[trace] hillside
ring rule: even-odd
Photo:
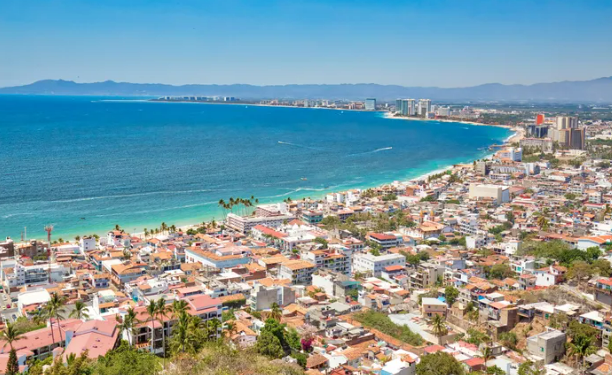
[[[260,86],[242,84],[220,85],[193,84],[178,86],[163,84],[148,84],[107,81],[91,83],[80,83],[62,80],[44,80],[21,86],[0,88],[0,94],[30,94],[75,95],[128,96],[179,96],[186,95],[209,96],[233,96],[246,99],[281,98],[317,98],[362,100],[368,97],[372,97],[382,100],[392,100],[398,98],[428,98],[440,101],[462,101],[466,100],[483,101],[520,101],[583,102],[612,102],[612,76],[585,81],[568,81],[527,85],[506,85],[494,83],[470,87],[454,88],[422,87],[408,87],[393,85],[365,84],[299,84]]]

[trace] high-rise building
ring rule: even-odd
[[[396,102],[396,112],[401,115],[406,116],[413,116],[416,114],[415,107],[415,100],[413,99],[397,99]]]
[[[369,110],[372,111],[376,110],[376,99],[374,98],[369,98],[365,100],[365,110]]]
[[[545,118],[544,114],[538,114],[536,117],[536,125],[540,125],[544,123]]]
[[[406,99],[407,105],[407,111],[409,116],[413,116],[416,115],[416,110],[415,99]]]
[[[557,130],[561,130],[571,128],[577,128],[578,126],[578,121],[577,117],[567,116],[556,116],[555,126]]]
[[[431,100],[429,99],[421,99],[419,100],[418,113],[419,115],[423,116],[427,115],[427,113],[431,112]]]

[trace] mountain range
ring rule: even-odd
[[[596,79],[583,81],[567,81],[526,85],[508,85],[493,83],[469,87],[453,88],[425,87],[408,87],[396,85],[364,84],[297,84],[260,86],[244,84],[217,85],[213,84],[191,84],[178,86],[165,84],[146,84],[108,81],[91,83],[79,83],[63,80],[43,80],[21,86],[0,88],[0,94],[69,95],[132,96],[232,96],[244,99],[264,99],[268,98],[299,99],[337,99],[360,100],[371,97],[380,100],[393,100],[397,98],[428,98],[439,101],[523,101],[546,102],[612,102],[612,77],[604,77]]]

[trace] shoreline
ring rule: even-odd
[[[426,164],[419,168],[409,168],[402,171],[402,176],[392,177],[387,180],[383,177],[378,181],[370,181],[370,183],[350,184],[333,187],[329,190],[303,192],[303,195],[291,193],[284,194],[292,196],[294,200],[307,197],[317,200],[324,199],[327,194],[352,189],[358,189],[362,190],[422,180],[426,180],[428,176],[451,170],[458,165],[470,163],[475,160],[484,158],[488,159],[492,156],[492,152],[476,154],[479,151],[475,150],[475,155],[466,160],[447,159],[438,164],[434,161],[430,167]],[[224,220],[220,209],[216,209],[212,208],[195,217],[191,217],[177,218],[168,220],[160,219],[159,222],[165,221],[169,225],[173,225],[183,230],[200,227],[203,222],[209,223],[213,219],[220,223]],[[77,235],[81,236],[89,234],[103,235],[113,228],[116,223],[112,223],[107,228],[90,230],[85,229],[63,232],[54,232],[54,238],[72,238]],[[124,223],[118,222],[119,225],[133,236],[144,237],[143,229],[151,226],[151,224]],[[434,121],[483,126],[492,126],[487,124],[472,123],[464,121],[440,120],[395,117],[386,112],[381,117],[388,119],[398,119],[415,121]],[[503,144],[509,144],[522,136],[522,132],[509,126],[496,126],[515,131],[504,139],[496,142]],[[261,203],[271,204],[281,202],[283,197],[264,197]],[[283,106],[289,108],[343,110],[335,108],[315,107],[303,107]],[[240,103],[207,103],[189,103],[193,104],[228,104],[236,105]],[[350,110],[354,112],[375,112],[362,110]],[[258,105],[256,106],[281,107],[274,105]],[[416,171],[416,175],[410,176]]]
[[[471,121],[455,119],[433,119],[418,117],[395,116],[391,112],[385,111],[383,117],[389,119],[403,120],[414,121],[433,121],[451,123],[458,123],[471,125],[478,126],[485,126],[502,128],[509,129],[513,129],[513,127],[509,125],[497,124],[487,124]]]

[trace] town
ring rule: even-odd
[[[153,363],[168,371],[166,359],[197,351],[210,340],[266,357],[271,363],[311,375],[520,374],[612,374],[612,168],[612,121],[585,119],[570,114],[520,112],[521,120],[512,124],[517,134],[502,145],[494,145],[491,157],[460,165],[410,181],[397,181],[383,186],[330,193],[318,199],[289,197],[282,202],[260,205],[255,197],[229,197],[218,202],[224,219],[180,228],[168,223],[133,234],[118,225],[102,234],[83,234],[71,240],[56,238],[50,225],[47,239],[7,239],[0,243],[1,314],[4,346],[0,350],[0,373],[17,364],[20,372],[39,374],[57,358],[61,364],[83,357],[93,360],[126,346],[164,359]],[[474,122],[495,111],[432,105],[430,100],[400,99],[384,108],[394,117],[460,118]],[[363,109],[379,109],[374,98],[364,101]]]

